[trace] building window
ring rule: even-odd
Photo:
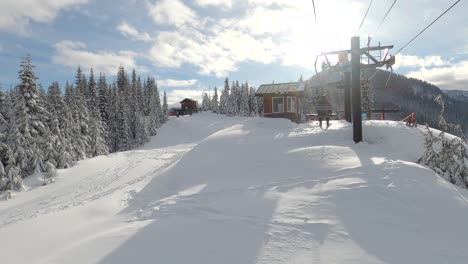
[[[297,111],[296,97],[287,97],[287,112],[294,113],[298,112]]]
[[[284,98],[282,97],[273,97],[272,99],[273,113],[283,113],[284,111]]]

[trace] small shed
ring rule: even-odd
[[[185,98],[180,102],[181,106],[181,110],[184,111],[191,110],[189,111],[196,112],[198,107],[198,102],[195,100],[189,98]]]
[[[301,119],[301,102],[304,95],[304,84],[300,82],[289,82],[291,83],[266,84],[260,85],[256,93],[256,96],[262,97],[264,104],[263,115],[264,117],[281,118],[286,118],[292,121],[299,123]]]

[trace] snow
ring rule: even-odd
[[[203,263],[207,264],[232,263],[468,263],[468,232],[466,225],[468,218],[468,192],[450,184],[428,169],[414,162],[423,154],[421,128],[410,128],[399,122],[383,121],[365,121],[364,126],[364,142],[355,145],[352,140],[352,126],[342,121],[333,121],[329,130],[323,130],[312,123],[297,125],[282,119],[228,117],[207,113],[170,119],[147,145],[139,149],[82,161],[71,169],[58,171],[59,177],[54,184],[36,188],[38,180],[31,179],[29,191],[13,194],[11,201],[0,201],[0,247],[2,251],[2,263]]]

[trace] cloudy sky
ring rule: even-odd
[[[307,78],[314,74],[315,55],[323,51],[349,48],[351,36],[360,34],[362,45],[367,44],[367,36],[372,36],[372,44],[395,45],[394,53],[455,1],[449,0],[422,0],[398,1],[382,26],[377,27],[393,0],[375,0],[361,30],[357,31],[370,0],[316,0],[317,24],[313,17],[312,0],[73,0],[0,0],[0,81],[6,89],[15,84],[20,60],[29,52],[32,56],[41,82],[46,88],[55,79],[63,84],[67,80],[73,80],[75,70],[80,64],[87,72],[92,67],[111,76],[115,73],[118,66],[122,65],[129,69],[134,68],[143,75],[155,76],[160,88],[167,91],[172,102],[186,96],[199,97],[201,90],[207,90],[222,86],[224,78],[228,77],[232,80],[247,81],[256,86],[263,83],[295,81],[302,75]],[[398,55],[395,71],[432,82],[444,89],[468,89],[468,25],[465,18],[468,11],[468,3],[462,1],[449,13]]]

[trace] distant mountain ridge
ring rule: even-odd
[[[468,101],[468,91],[460,90],[442,90],[445,94],[453,99],[457,100]]]
[[[391,73],[387,71],[378,71],[375,76],[371,81],[371,84],[374,89],[374,99],[377,104],[393,103],[400,106],[401,110],[398,114],[394,115],[392,119],[402,119],[413,112],[417,112],[417,120],[419,124],[428,123],[430,127],[439,128],[438,123],[441,108],[434,100],[437,96],[442,94],[445,104],[445,117],[448,122],[461,125],[466,136],[468,136],[468,104],[466,101],[452,98],[457,95],[457,91],[443,91],[436,86],[425,81],[413,78],[410,78],[400,74]],[[375,70],[369,70],[363,74],[369,77],[375,73]],[[458,99],[461,93],[463,96],[468,93],[467,91],[458,91]],[[387,86],[385,85],[389,79]]]

